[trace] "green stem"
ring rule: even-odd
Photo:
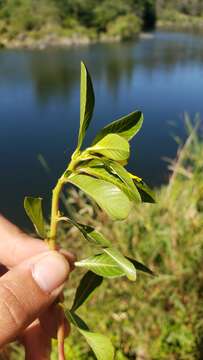
[[[55,187],[52,192],[52,199],[51,214],[50,233],[48,241],[48,246],[49,244],[50,249],[55,250],[56,248],[56,240],[57,230],[58,218],[60,217],[59,208],[59,204],[60,194],[64,184],[68,182],[68,176],[64,176],[65,172],[59,179]],[[72,171],[76,165],[78,160],[76,159],[72,160],[67,169],[68,170]]]
[[[59,214],[59,203],[60,193],[62,189],[64,183],[63,178],[60,178],[57,183],[54,189],[53,188],[52,202],[51,215],[50,234],[48,242],[50,249],[54,250],[55,248],[56,250],[56,242],[57,226],[57,222]]]

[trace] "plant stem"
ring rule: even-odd
[[[57,221],[59,213],[59,201],[60,193],[62,189],[63,185],[64,182],[63,182],[62,178],[60,178],[57,183],[54,189],[53,188],[52,202],[51,215],[50,234],[48,242],[50,249],[55,250],[56,248],[56,243],[57,225]]]
[[[50,230],[48,241],[49,248],[52,250],[56,250],[57,249],[56,244],[57,229],[58,221],[59,217],[60,219],[59,204],[60,194],[64,184],[65,183],[67,182],[67,178],[68,176],[64,173],[59,179],[56,185],[53,190],[52,195],[51,215]],[[62,309],[60,309],[59,314],[57,335],[58,343],[58,359],[61,360],[65,360],[64,346],[65,330],[64,313]],[[69,165],[67,170],[73,170],[74,166],[77,162],[77,160],[72,159],[72,160]],[[63,303],[63,292],[59,297],[59,301]]]
[[[58,181],[54,189],[53,190],[52,201],[51,214],[50,235],[49,234],[48,244],[51,250],[56,250],[56,244],[57,226],[57,222],[59,215],[59,200],[61,191],[64,183],[63,179],[63,175]],[[65,360],[64,347],[64,325],[65,327],[64,320],[64,315],[61,309],[59,311],[59,316],[57,336],[58,342],[58,356],[59,360]],[[61,294],[59,298],[61,302],[62,300],[63,302],[63,294]]]

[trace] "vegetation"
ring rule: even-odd
[[[0,0],[0,33],[1,39],[6,39],[11,40],[16,39],[22,42],[28,37],[36,40],[45,36],[72,37],[70,36],[86,37],[92,39],[97,39],[105,35],[121,40],[131,38],[137,35],[143,27],[149,27],[154,25],[155,21],[155,10],[154,1],[150,0],[51,0]]]
[[[153,193],[141,178],[128,172],[124,167],[128,162],[130,154],[130,147],[129,143],[141,128],[143,121],[143,114],[138,110],[111,123],[100,130],[89,147],[82,149],[86,133],[90,123],[94,108],[95,97],[91,79],[85,65],[81,63],[80,112],[80,122],[77,145],[65,170],[59,178],[52,192],[50,222],[46,225],[43,214],[41,198],[25,197],[24,205],[26,213],[34,225],[37,235],[47,243],[50,249],[58,250],[58,229],[61,222],[76,227],[83,236],[91,245],[94,254],[75,262],[75,267],[87,270],[81,279],[79,285],[76,289],[75,295],[71,306],[64,306],[63,294],[56,305],[60,310],[59,323],[57,335],[58,345],[58,360],[64,360],[64,335],[65,317],[84,337],[98,360],[114,360],[114,349],[109,339],[103,335],[91,332],[88,327],[78,314],[78,310],[92,293],[103,282],[103,278],[120,278],[124,276],[131,281],[136,281],[136,269],[149,274],[153,274],[146,266],[131,257],[127,257],[117,250],[103,233],[83,222],[79,222],[72,216],[64,216],[60,207],[60,197],[65,185],[70,184],[75,186],[98,204],[112,220],[125,220],[135,204],[143,202],[154,202]]]
[[[34,46],[39,47],[44,47],[50,45],[66,45],[83,43],[87,43],[91,41],[105,41],[109,40],[113,41],[128,40],[137,36],[141,30],[154,29],[158,18],[158,26],[181,29],[203,29],[203,5],[202,0],[183,0],[179,1],[171,0],[0,0],[0,45],[4,46],[13,47],[23,46],[30,47]]]
[[[104,333],[113,331],[112,340],[116,347],[116,360],[134,359],[187,360],[202,359],[203,353],[202,339],[203,329],[202,316],[203,302],[202,298],[203,271],[202,267],[203,255],[203,175],[202,171],[203,165],[202,153],[203,149],[203,141],[187,121],[187,127],[190,134],[185,144],[179,152],[176,160],[170,164],[173,171],[168,185],[156,191],[157,203],[153,205],[137,206],[126,222],[114,223],[105,216],[98,208],[94,207],[94,212],[85,198],[73,191],[67,206],[75,215],[78,221],[84,220],[92,226],[102,228],[113,243],[119,243],[119,249],[126,254],[132,253],[141,261],[147,264],[156,273],[156,277],[139,276],[137,282],[128,287],[125,281],[117,282],[113,281],[104,283],[105,290],[98,290],[97,299],[93,298],[81,309],[80,314],[88,317],[90,324],[95,328],[95,322]],[[85,344],[79,345],[77,341],[77,335],[74,330],[66,348],[69,359],[91,359],[91,354],[85,355],[86,348]],[[61,242],[65,245],[67,235],[76,240],[78,236],[78,232],[65,226],[61,233]],[[78,248],[78,242],[75,249],[83,255],[84,249],[82,243]],[[66,295],[68,299],[73,290],[69,290]],[[74,277],[71,282],[76,283]],[[86,251],[90,251],[88,245]],[[109,319],[105,318],[108,313]]]
[[[176,160],[170,164],[172,173],[169,184],[156,191],[157,203],[153,205],[137,206],[126,222],[113,222],[81,193],[72,190],[64,202],[66,209],[80,222],[84,222],[103,230],[106,236],[115,244],[119,244],[119,249],[127,255],[131,253],[152,268],[157,275],[153,277],[139,276],[136,283],[128,284],[124,281],[104,281],[103,286],[80,310],[80,316],[88,317],[88,321],[92,328],[99,330],[104,333],[112,333],[111,338],[116,348],[116,360],[136,359],[141,360],[184,360],[203,359],[203,325],[202,321],[203,295],[203,177],[202,169],[203,165],[203,143],[196,130],[191,128],[189,121],[188,126],[190,135],[184,145],[178,153]],[[77,252],[79,257],[92,252],[91,247],[85,243],[76,229],[64,224],[59,233],[62,246]],[[65,351],[69,360],[94,360],[93,356],[84,342],[78,342],[78,335],[73,328],[72,333],[65,346]],[[78,281],[78,273],[71,276],[69,287],[66,291],[66,302],[68,306],[73,295],[75,286]],[[12,349],[11,360],[23,359],[18,346]],[[51,360],[57,360],[56,348],[54,348]]]
[[[193,0],[195,1],[185,0],[178,1],[172,0],[157,0],[158,25],[162,27],[166,27],[176,29],[184,29],[203,30],[203,4],[202,0]]]

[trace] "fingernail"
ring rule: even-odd
[[[36,262],[33,266],[32,275],[35,281],[42,290],[47,293],[51,293],[52,292],[59,287],[64,283],[68,275],[69,271],[69,266],[63,256],[58,253],[54,251],[50,251]]]

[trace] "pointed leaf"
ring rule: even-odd
[[[104,248],[103,251],[111,257],[124,272],[128,279],[132,281],[135,281],[136,279],[136,269],[131,262],[116,249],[112,247],[110,248]]]
[[[118,169],[120,169],[120,173],[122,173],[123,179],[122,179],[121,175],[119,176],[114,172],[113,174],[112,169],[108,164],[108,162],[104,162],[97,160],[92,160],[86,164],[82,165],[77,169],[78,173],[85,173],[96,177],[100,179],[104,180],[113,184],[120,188],[128,197],[131,200],[136,202],[141,202],[141,198],[139,193],[130,176],[126,170],[121,166],[123,165],[118,164]]]
[[[105,253],[101,253],[101,254],[94,255],[80,261],[75,262],[75,266],[82,267],[83,267],[94,272],[94,273],[103,277],[111,278],[123,276],[126,275],[124,271],[112,257]]]
[[[104,248],[102,249],[105,254],[98,254],[87,258],[75,263],[76,266],[85,267],[99,275],[105,277],[114,277],[126,275],[129,280],[134,281],[136,280],[136,269],[134,265],[124,256],[116,249],[112,247],[108,248]]]
[[[86,301],[96,288],[100,286],[103,280],[103,278],[94,273],[90,271],[88,271],[83,277],[81,280],[76,292],[73,304],[71,310],[71,311],[75,311]]]
[[[98,360],[113,360],[114,358],[114,349],[112,344],[110,340],[105,336],[101,334],[95,333],[89,331],[88,328],[84,322],[79,316],[72,312],[67,310],[65,310],[65,314],[67,318],[77,329],[85,338],[87,342],[93,351],[97,359]]]
[[[146,183],[140,178],[132,174],[130,174],[131,178],[133,179],[134,183],[138,189],[139,192],[142,200],[142,202],[154,203],[156,202],[155,198],[155,194],[154,193]]]
[[[68,321],[74,325],[79,329],[77,330],[85,330],[89,331],[89,327],[87,325],[77,314],[70,310],[66,309],[65,310],[63,305],[62,307],[64,310],[65,315]]]
[[[95,99],[93,87],[91,79],[87,69],[84,63],[82,61],[81,63],[81,74],[80,95],[80,126],[78,138],[78,142],[77,149],[80,149],[81,146],[87,129],[90,123],[93,112]]]
[[[93,142],[93,146],[95,144],[105,136],[110,133],[113,133],[118,134],[127,140],[131,140],[141,128],[143,121],[143,114],[139,111],[135,111],[111,123],[102,129],[97,135]]]
[[[140,202],[141,200],[140,194],[139,193],[132,179],[130,174],[122,165],[117,162],[113,161],[105,161],[106,166],[110,168],[113,173],[117,175],[120,179],[120,180],[124,182],[133,195],[133,200],[136,202]]]
[[[151,271],[148,267],[134,259],[127,257],[126,257],[134,266],[137,270],[147,273],[154,276],[155,275],[153,271]]]
[[[32,222],[34,226],[36,231],[41,238],[45,239],[47,235],[46,233],[45,226],[42,209],[42,198],[26,197],[25,196],[24,203],[24,207],[26,212],[28,216]]]
[[[109,216],[113,219],[117,220],[121,220],[126,218],[131,210],[132,204],[126,195],[116,186],[105,181],[101,180],[85,175],[74,175],[69,177],[69,182],[78,187],[95,200],[102,209],[106,211]]]
[[[66,221],[78,228],[78,229],[83,235],[87,240],[94,244],[98,245],[102,247],[107,247],[111,246],[111,243],[105,238],[103,234],[93,228],[93,227],[79,223],[78,223],[72,219],[71,219],[67,217],[61,217],[60,216],[59,221]]]
[[[99,154],[111,159],[118,161],[121,161],[125,160],[129,158],[130,150],[128,141],[122,137],[116,134],[108,134],[93,146],[87,149],[88,152],[92,154]]]
[[[120,269],[116,276],[128,275],[134,281],[136,277],[136,274],[129,265],[129,262],[131,262],[135,268],[135,269],[149,274],[154,275],[154,274],[148,267],[134,259],[128,257],[124,257],[120,252],[112,247],[110,241],[106,239],[102,233],[94,229],[93,227],[75,222],[74,220],[62,216],[61,220],[67,221],[76,226],[86,239],[92,243],[99,246],[104,252],[110,256],[113,260],[109,260],[108,264],[108,268],[120,268]],[[89,263],[89,259],[93,258],[91,257],[80,261],[76,263],[76,266],[82,266],[86,267],[90,270]],[[96,268],[95,273],[104,276],[102,270]],[[104,256],[100,259],[96,258],[96,261],[101,261],[107,259]],[[115,275],[108,274],[106,276],[111,277]],[[97,257],[101,256],[101,254],[95,256]],[[127,258],[127,264],[125,261]],[[91,266],[93,265],[91,262]]]

